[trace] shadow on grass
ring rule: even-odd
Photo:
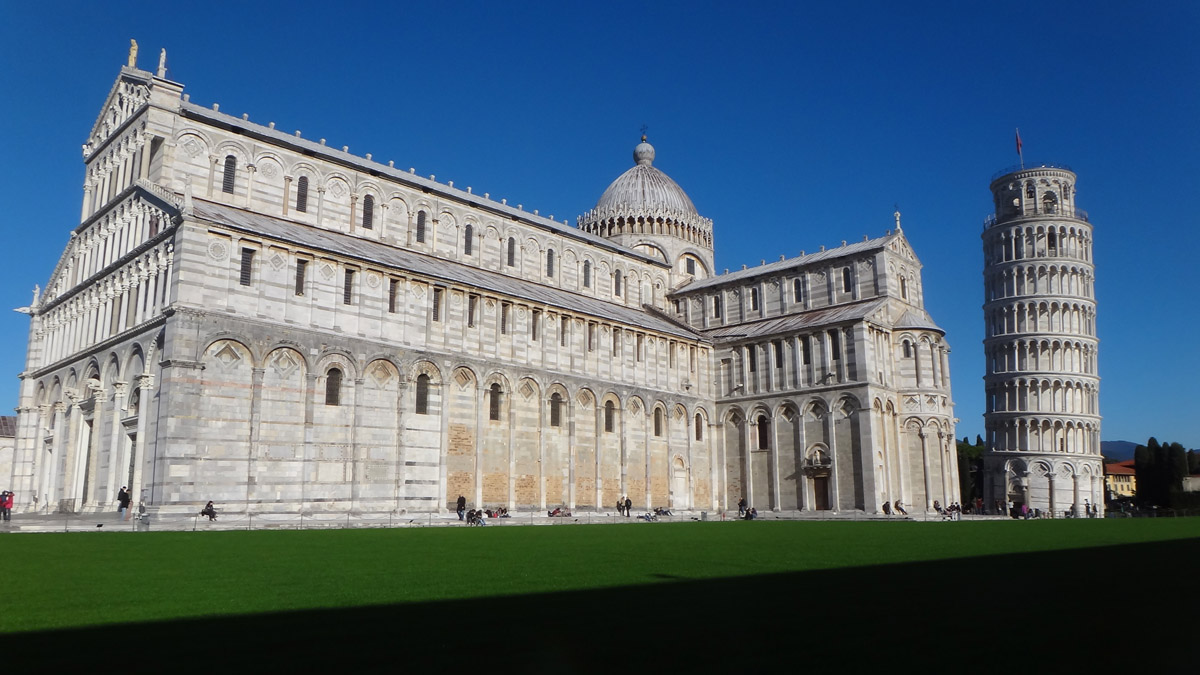
[[[1151,635],[1154,647],[1144,666],[1180,663],[1189,652],[1190,617],[1200,598],[1194,572],[1200,556],[1200,538],[1144,544],[700,581],[669,581],[654,585],[527,596],[187,620],[0,636],[0,660],[8,670],[30,664],[40,673],[73,666],[108,666],[123,672],[228,672],[336,669],[340,672],[392,671],[426,667],[441,673],[483,664],[488,672],[568,673],[599,672],[614,675],[642,672],[738,672],[767,667],[796,671],[827,664],[891,674],[910,672],[1043,672],[1052,665],[1067,666],[1071,672],[1109,670],[1123,652]],[[660,578],[677,579],[665,569]]]

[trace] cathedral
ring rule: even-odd
[[[471,505],[537,511],[557,507],[603,511],[627,495],[637,509],[724,510],[743,500],[760,511],[877,513],[897,502],[918,513],[959,499],[947,341],[924,308],[921,264],[902,231],[899,212],[887,233],[721,274],[714,269],[715,225],[656,163],[656,150],[643,137],[633,150],[633,163],[573,225],[404,169],[197,104],[166,74],[164,53],[155,72],[140,69],[132,50],[83,146],[84,176],[81,218],[43,289],[33,295],[26,365],[22,375],[11,480],[19,513],[111,511],[122,486],[152,514],[192,514],[210,499],[232,513],[440,513],[463,495]]]

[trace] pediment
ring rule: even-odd
[[[144,106],[149,102],[150,94],[151,73],[127,67],[123,67],[107,98],[83,148],[83,154],[85,158],[89,156],[106,141]]]
[[[889,243],[887,247],[890,252],[904,259],[920,265],[920,262],[913,249],[902,232],[897,232]]]

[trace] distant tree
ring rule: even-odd
[[[981,497],[983,493],[982,487],[983,475],[983,459],[984,445],[981,437],[977,436],[976,444],[971,444],[966,436],[956,443],[958,461],[960,490],[963,504],[971,503],[977,497]]]
[[[1137,501],[1146,506],[1168,506],[1172,501],[1172,494],[1182,492],[1183,479],[1189,474],[1189,457],[1182,445],[1178,443],[1161,444],[1152,436],[1145,445],[1138,445],[1135,449],[1135,468],[1137,479]]]
[[[1189,475],[1193,475],[1200,474],[1200,452],[1193,450],[1189,450],[1187,453],[1187,460],[1189,472]]]

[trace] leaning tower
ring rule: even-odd
[[[1083,516],[1085,504],[1103,509],[1103,468],[1100,452],[1096,320],[1092,227],[1085,212],[1075,206],[1075,173],[1064,167],[1041,167],[1008,171],[991,181],[996,213],[985,220],[983,229],[984,273],[986,436],[984,495],[990,510],[997,499],[1059,518],[1073,508],[1076,516]]]

